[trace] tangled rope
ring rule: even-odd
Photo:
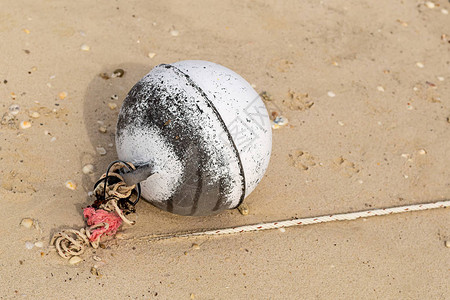
[[[124,167],[134,170],[134,164],[118,161],[112,163],[108,168],[107,172],[102,175],[94,187],[94,194],[97,199],[91,207],[87,207],[83,210],[83,214],[89,226],[79,230],[73,229],[65,229],[60,231],[53,235],[50,243],[61,257],[66,258],[82,255],[88,247],[98,248],[100,243],[100,238],[104,235],[114,235],[123,222],[129,225],[134,225],[136,221],[131,221],[125,217],[123,210],[133,211],[135,203],[139,200],[139,192],[136,201],[133,203],[128,200],[133,196],[136,185],[128,186],[125,183],[123,177],[119,174],[118,170]],[[127,206],[127,202],[132,203],[133,207]]]

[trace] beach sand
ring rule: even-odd
[[[0,104],[2,116],[14,104],[21,106],[18,115],[0,128],[0,298],[43,299],[319,299],[448,299],[450,295],[450,249],[445,247],[445,241],[450,239],[450,215],[448,209],[442,209],[334,223],[234,235],[149,241],[149,235],[227,227],[255,223],[437,201],[450,198],[450,15],[450,2],[441,0],[427,5],[420,1],[187,1],[28,1],[2,0],[0,12]],[[233,70],[271,98],[265,102],[270,113],[274,111],[289,119],[289,124],[273,131],[273,151],[269,167],[261,183],[246,200],[251,213],[244,217],[236,210],[209,217],[181,217],[162,211],[143,201],[137,205],[137,226],[123,226],[121,239],[106,241],[106,249],[89,250],[78,265],[71,265],[47,247],[52,234],[63,228],[84,226],[81,209],[90,203],[87,193],[108,164],[117,158],[114,143],[115,124],[121,103],[132,86],[156,65],[187,59],[198,59],[216,62]],[[40,230],[19,226],[23,217],[38,220]],[[122,78],[101,79],[100,73],[111,74],[117,67],[126,71]],[[94,174],[85,175],[81,169],[87,163],[95,166]],[[44,246],[27,249],[25,245],[42,240]],[[68,179],[78,184],[74,191],[65,187]],[[21,129],[21,121],[29,121],[32,127]],[[105,147],[106,155],[98,155],[96,147]],[[95,264],[100,276],[90,274]],[[106,134],[99,131],[100,125],[106,126]],[[103,260],[99,263],[93,259],[94,254]]]

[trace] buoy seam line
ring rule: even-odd
[[[190,76],[182,71],[178,68],[172,65],[168,64],[161,64],[160,66],[167,68],[170,68],[184,76],[189,83],[199,92],[211,108],[218,119],[220,123],[222,128],[227,135],[228,139],[230,142],[237,158],[239,166],[242,179],[242,193],[238,204],[235,208],[239,206],[243,201],[245,197],[246,187],[246,183],[244,170],[241,158],[239,152],[235,143],[224,121],[214,105],[209,99],[204,91],[192,80]]]
[[[190,232],[185,232],[162,235],[145,236],[138,238],[133,238],[133,240],[143,240],[150,241],[168,239],[180,237],[194,237],[212,235],[220,235],[238,233],[285,228],[295,226],[300,226],[337,221],[348,221],[371,217],[410,212],[441,208],[445,208],[450,207],[450,200],[436,202],[403,206],[378,209],[355,212],[347,213],[326,215],[314,217],[300,218],[271,222],[248,225],[226,228],[215,229],[206,231]]]

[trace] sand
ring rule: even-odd
[[[448,1],[436,1],[433,9],[418,1],[182,1],[42,1],[2,0],[0,14],[1,63],[0,76],[1,116],[14,103],[21,107],[11,127],[3,124],[0,129],[0,206],[0,298],[53,299],[265,299],[449,299],[450,249],[445,247],[445,241],[450,239],[450,213],[444,209],[287,229],[218,237],[182,239],[151,242],[145,237],[152,234],[224,227],[302,217],[436,201],[450,198],[450,120],[450,21]],[[264,179],[246,201],[251,213],[243,217],[236,209],[210,217],[181,217],[162,211],[143,201],[138,204],[137,225],[123,228],[122,238],[106,242],[107,248],[86,252],[81,263],[71,266],[48,248],[49,238],[60,228],[84,226],[80,209],[90,203],[87,195],[96,179],[116,156],[114,145],[115,124],[120,104],[131,87],[154,66],[185,59],[209,60],[231,68],[270,96],[267,107],[287,118],[289,124],[273,131],[273,155]],[[112,72],[118,68],[125,70],[124,77],[104,80],[98,74]],[[19,226],[23,217],[38,220],[41,230]],[[90,162],[96,168],[93,175],[85,175],[81,168]],[[27,242],[43,241],[44,247],[25,248]],[[64,187],[68,179],[78,184],[74,191]],[[31,121],[31,128],[21,129],[20,121]],[[101,276],[92,275],[90,270],[96,263]],[[95,149],[105,147],[106,155],[99,155]],[[103,259],[100,263],[93,260],[93,254]],[[39,118],[30,117],[31,112],[39,112]],[[106,126],[106,134],[99,131],[100,126]],[[110,109],[109,103],[116,103],[118,108]]]

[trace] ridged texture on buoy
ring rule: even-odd
[[[122,106],[117,124],[116,143],[119,158],[137,165],[151,164],[157,172],[141,183],[143,197],[156,206],[167,211],[183,215],[208,215],[238,206],[255,187],[262,177],[268,164],[271,150],[271,130],[267,110],[258,95],[244,79],[229,69],[213,63],[201,61],[184,61],[173,64],[159,65],[137,83],[128,94]]]

